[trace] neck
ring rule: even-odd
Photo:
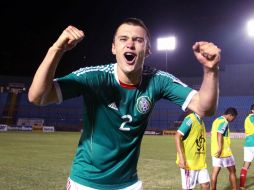
[[[125,84],[130,85],[137,85],[141,82],[142,78],[142,70],[137,71],[128,73],[125,73],[120,70],[117,71],[118,79],[118,80]]]

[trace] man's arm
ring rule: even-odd
[[[28,93],[28,97],[29,101],[37,105],[45,105],[58,102],[58,96],[57,98],[56,90],[53,84],[53,81],[58,63],[59,63],[62,56],[66,51],[70,50],[74,47],[83,39],[84,35],[83,31],[80,30],[72,26],[68,26],[62,33],[57,40],[49,49],[44,59],[37,70],[35,74],[31,85]]]
[[[176,132],[175,137],[176,148],[179,158],[179,163],[178,165],[179,167],[184,169],[186,167],[186,163],[185,156],[183,151],[182,134],[181,134],[178,132]]]
[[[204,73],[203,79],[200,90],[199,90],[197,94],[194,95],[189,105],[188,104],[188,108],[195,112],[202,117],[205,116],[214,114],[217,108],[219,92],[219,80],[218,71],[220,59],[220,54],[221,50],[216,46],[212,43],[204,42],[196,42],[193,46],[194,53],[198,61],[203,65]]]
[[[218,150],[215,156],[215,157],[219,158],[221,156],[223,144],[223,135],[221,133],[217,132],[217,138],[218,146]]]

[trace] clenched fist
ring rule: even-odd
[[[193,46],[194,53],[198,61],[205,67],[209,69],[214,69],[218,68],[218,66],[220,61],[220,57],[221,49],[219,48],[214,44],[210,42],[200,41],[201,42],[196,42]]]

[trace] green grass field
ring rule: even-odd
[[[51,133],[29,132],[0,132],[0,189],[7,190],[64,190],[70,167],[76,148],[79,139],[80,133],[76,132],[59,132]],[[176,152],[173,136],[144,136],[138,168],[139,175],[144,184],[145,190],[177,190],[180,186],[180,172],[175,162]],[[232,147],[236,162],[237,176],[239,179],[239,174],[243,159],[243,139],[232,139]],[[218,181],[218,190],[225,190],[230,189],[228,178],[228,173],[226,169],[222,169]],[[248,174],[247,185],[248,189],[254,189],[254,168],[251,167]],[[210,140],[208,137],[208,150],[207,157],[208,169],[211,174]]]

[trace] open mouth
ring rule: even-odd
[[[124,55],[127,61],[130,62],[131,62],[135,59],[136,55],[136,54],[128,52],[124,53]]]

